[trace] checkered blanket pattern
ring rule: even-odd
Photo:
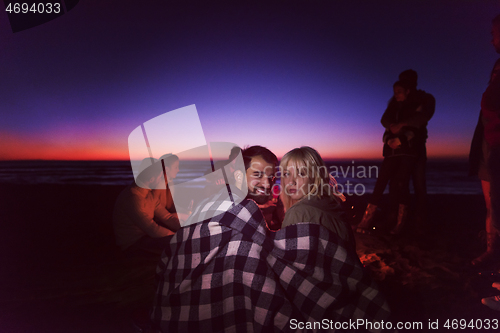
[[[163,332],[291,332],[290,319],[313,322],[328,319],[339,321],[362,318],[371,321],[386,320],[390,313],[384,298],[362,267],[355,252],[333,233],[320,225],[307,223],[292,225],[273,233],[267,229],[261,212],[253,200],[246,200],[208,221],[190,225],[178,231],[164,252],[157,269],[159,284],[152,314],[153,324]],[[213,202],[204,210],[221,208],[221,202]]]

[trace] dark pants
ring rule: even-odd
[[[415,163],[416,158],[413,156],[400,155],[402,156],[385,157],[380,168],[376,184],[372,195],[370,199],[370,203],[378,206],[388,182],[390,181],[390,191],[391,201],[398,204],[408,205],[410,200],[409,187],[409,182]]]
[[[487,162],[487,165],[490,176],[490,189],[491,209],[491,213],[492,225],[498,230],[500,230],[500,145],[495,147],[490,147],[490,151]]]
[[[412,174],[413,185],[416,203],[416,216],[422,219],[425,219],[427,214],[427,198],[426,175],[426,165],[427,159],[426,152],[426,148],[427,147],[423,146],[420,151],[416,159],[414,167]]]
[[[148,236],[144,236],[131,246],[124,251],[125,256],[131,256],[139,254],[145,254],[160,255],[163,251],[169,244],[173,236],[168,236],[157,238],[153,238]]]

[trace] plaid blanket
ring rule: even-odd
[[[318,224],[305,223],[289,226],[276,232],[268,231],[262,214],[253,200],[246,200],[227,209],[227,202],[206,203],[204,210],[219,210],[224,212],[208,220],[182,228],[174,235],[169,247],[165,249],[157,269],[159,282],[152,317],[154,325],[163,332],[284,332],[295,331],[293,323],[320,322],[327,320],[338,322],[361,319],[373,322],[387,319],[390,312],[384,297],[364,270],[351,245],[347,244],[330,231]]]

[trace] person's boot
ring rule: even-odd
[[[372,228],[372,220],[375,214],[377,207],[378,206],[370,203],[369,203],[365,211],[361,221],[356,228],[355,232],[359,233],[363,233],[367,234],[371,232]]]
[[[496,263],[500,264],[500,236],[497,230],[490,226],[489,231],[486,235],[487,246],[487,250],[482,254],[476,258],[471,261],[471,264],[476,267],[484,267]]]
[[[496,295],[498,296],[493,296],[485,298],[484,298],[481,300],[482,304],[483,304],[494,310],[499,311],[500,311],[500,295]],[[500,290],[500,283],[498,282],[496,282],[492,284],[492,288],[493,287]]]
[[[397,219],[397,223],[395,227],[391,230],[390,234],[396,235],[400,234],[406,223],[408,212],[408,205],[399,204],[398,211]]]

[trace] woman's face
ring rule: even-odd
[[[400,102],[405,101],[410,91],[400,86],[396,86],[392,89],[394,89],[394,97],[396,101]]]
[[[297,201],[301,199],[309,193],[309,186],[311,183],[309,176],[309,170],[305,167],[301,167],[297,168],[292,166],[287,166],[287,169],[283,171],[282,180],[282,185],[284,189],[286,195],[288,195],[292,200]]]
[[[177,174],[179,171],[179,160],[178,160],[174,162],[173,162],[170,167],[165,167],[165,169],[168,180],[173,179],[175,179]]]

